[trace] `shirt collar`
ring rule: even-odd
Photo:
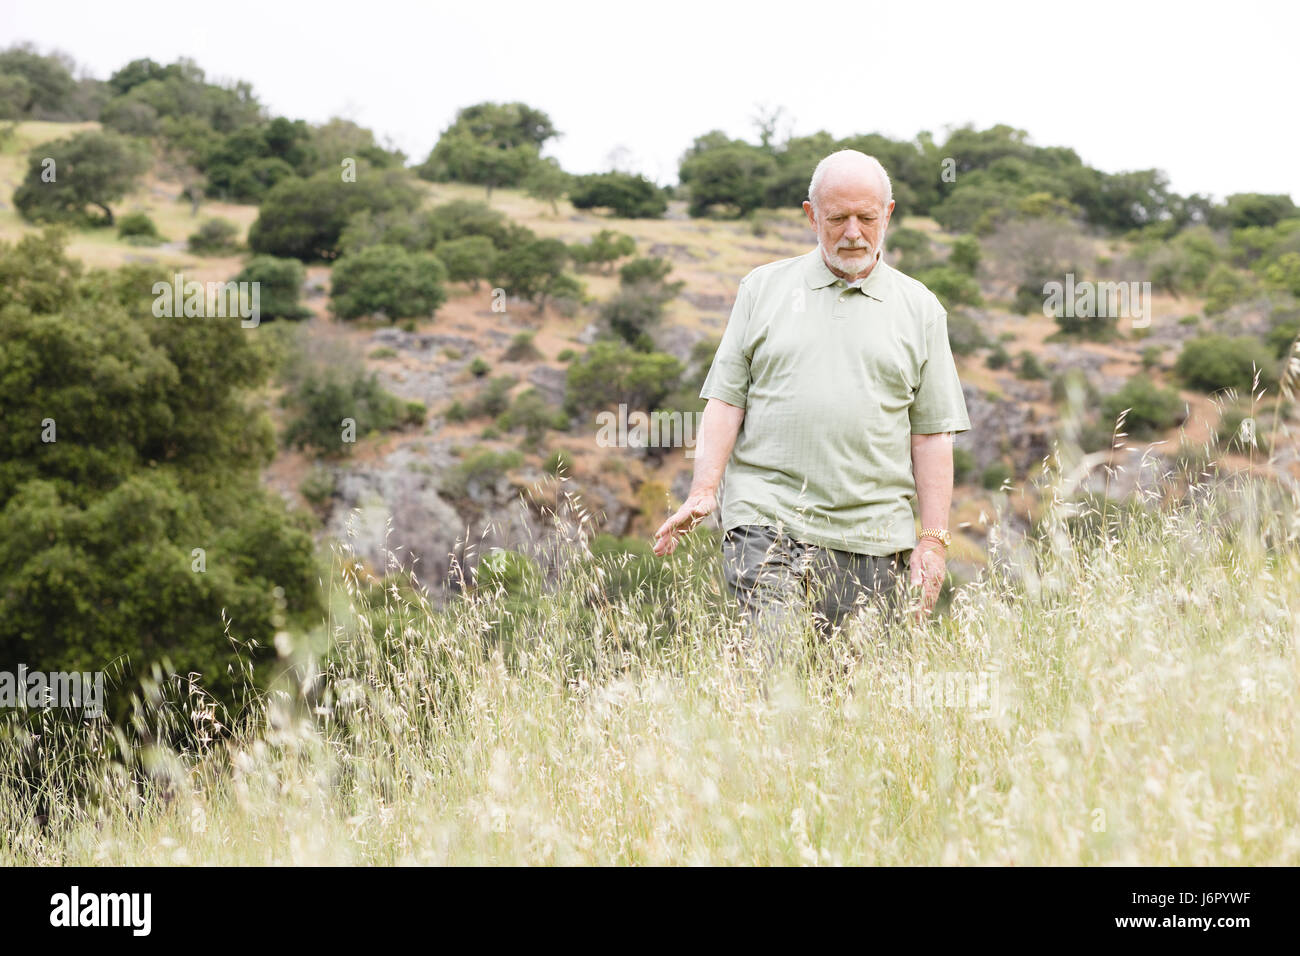
[[[833,273],[826,264],[818,247],[806,255],[805,278],[807,285],[813,289],[819,289],[845,281]],[[878,301],[884,301],[885,275],[888,266],[878,252],[877,261],[867,279],[858,287],[858,291]]]

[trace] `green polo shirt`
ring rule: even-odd
[[[910,500],[917,494],[911,464],[910,435],[970,430],[969,420],[947,334],[946,312],[926,286],[879,261],[859,288],[851,288],[826,266],[817,248],[807,254],[764,265],[750,272],[741,282],[721,343],[700,394],[747,410],[722,483],[721,518],[724,529],[746,524],[767,524],[824,547],[872,555],[885,555],[916,546],[916,532]]]

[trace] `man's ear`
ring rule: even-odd
[[[893,212],[895,208],[895,201],[891,200],[886,212],[884,226],[887,228],[891,220]]]
[[[816,230],[816,220],[814,210],[812,204],[808,201],[804,201],[802,207],[811,226]]]

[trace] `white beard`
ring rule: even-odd
[[[864,248],[866,255],[863,259],[851,262],[838,255],[834,250],[827,248],[823,241],[819,239],[819,246],[824,259],[832,268],[855,278],[870,269],[877,259],[878,250],[867,244]]]

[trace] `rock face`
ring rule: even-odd
[[[336,473],[335,507],[326,524],[327,534],[350,544],[356,556],[381,574],[397,568],[415,569],[423,581],[444,581],[458,537],[465,530],[455,508],[438,494],[439,476],[454,464],[447,442],[422,441],[405,445],[374,466],[342,466]]]
[[[957,436],[956,447],[964,448],[973,455],[978,469],[982,470],[1005,455],[1010,457],[1018,473],[1022,474],[1051,451],[1051,435],[1048,423],[1040,420],[1035,409],[1029,403],[1033,387],[1016,383],[1007,389],[1018,393],[1010,397],[991,398],[969,384],[963,385],[963,392],[972,429]]]

